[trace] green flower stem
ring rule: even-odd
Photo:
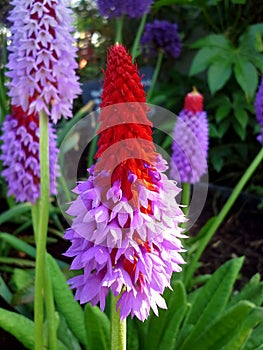
[[[191,194],[191,184],[187,182],[188,183],[182,183],[182,192],[181,205],[183,205],[182,210],[185,215],[188,216],[189,210],[189,206]]]
[[[243,175],[233,190],[232,193],[223,207],[209,228],[204,237],[199,243],[196,253],[194,255],[193,259],[189,265],[185,272],[185,285],[188,286],[194,274],[198,261],[206,247],[209,242],[223,221],[233,205],[244,187],[248,181],[263,159],[263,146],[257,155]]]
[[[49,349],[56,350],[57,348],[56,323],[56,319],[54,303],[53,293],[50,276],[47,261],[47,255],[46,253],[45,263],[44,284],[45,282],[44,290],[46,310],[47,314],[48,326],[48,341]],[[35,241],[37,242],[38,231],[39,219],[39,202],[38,200],[34,206],[33,204],[31,209],[32,217],[34,232]]]
[[[144,14],[140,22],[139,28],[138,28],[134,42],[132,48],[131,52],[132,58],[133,63],[135,59],[139,54],[139,50],[141,37],[144,29],[147,17],[147,14]]]
[[[49,178],[49,144],[48,121],[47,115],[42,111],[40,114],[40,183],[40,191],[41,195],[39,203],[39,212],[38,229],[36,247],[37,245],[36,260],[35,283],[34,321],[35,323],[35,350],[43,349],[44,314],[44,292],[45,270],[45,264],[46,246],[49,210],[50,179]]]
[[[112,293],[111,298],[111,350],[126,350],[126,320],[122,321],[120,319],[120,310],[116,311],[116,307],[119,297],[115,297]]]
[[[53,292],[51,281],[51,277],[50,275],[47,257],[47,252],[45,255],[45,276],[44,280],[45,286],[44,285],[45,297],[45,302],[47,318],[48,330],[48,349],[53,350],[57,350],[57,326],[55,310]]]
[[[117,43],[121,44],[122,42],[122,31],[123,27],[124,15],[120,16],[122,17],[116,19],[116,41],[115,39],[116,43]]]
[[[163,51],[159,51],[159,52],[158,56],[157,61],[153,75],[151,85],[149,90],[147,94],[147,100],[150,100],[155,87],[160,70],[163,58]]]

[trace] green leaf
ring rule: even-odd
[[[245,4],[246,2],[246,0],[231,0],[233,4]]]
[[[211,93],[213,94],[222,88],[230,78],[232,71],[231,67],[231,63],[225,60],[215,61],[209,68],[208,71],[208,83]]]
[[[217,56],[220,51],[219,52],[218,48],[212,48],[204,47],[198,51],[194,58],[191,66],[189,75],[192,76],[201,72],[205,70],[216,56]]]
[[[14,207],[11,208],[4,212],[0,214],[0,225],[1,225],[5,222],[12,220],[14,218],[16,218],[27,212],[29,212],[31,208],[31,204],[29,203],[24,203],[22,204],[18,204]]]
[[[255,308],[251,310],[251,311],[242,322],[242,320],[239,320],[239,322],[230,340],[227,344],[227,345],[222,348],[222,350],[240,350],[243,345],[245,344],[253,329],[263,318],[263,309],[258,307]]]
[[[216,121],[219,122],[221,121],[228,116],[232,108],[231,104],[228,98],[227,100],[226,98],[226,102],[225,102],[217,108],[215,116]]]
[[[229,307],[233,305],[242,300],[247,300],[252,302],[256,305],[259,306],[262,304],[263,300],[263,282],[260,282],[260,274],[255,274],[250,280],[243,288],[240,292],[236,292],[231,298],[229,304],[228,302],[228,307]]]
[[[188,343],[188,346],[183,349],[192,350],[192,349],[197,350],[221,350],[232,340],[237,328],[239,327],[240,323],[244,321],[248,317],[250,312],[254,309],[254,305],[251,303],[246,301],[242,301],[221,315],[215,317],[217,318],[211,322],[206,330],[204,331],[201,330],[199,334],[193,339],[191,343]],[[219,314],[215,312],[214,316]]]
[[[176,336],[176,331],[178,328],[186,310],[187,303],[186,302],[186,292],[182,281],[178,280],[174,283],[173,290],[175,291],[166,290],[164,298],[167,302],[168,310],[159,310],[159,317],[152,315],[151,319],[150,319],[147,337],[147,349],[159,349],[163,348],[168,349],[175,342]],[[166,332],[169,327],[169,335],[167,338]],[[172,330],[170,325],[172,321],[173,325]],[[180,313],[177,312],[180,308]],[[169,341],[171,343],[168,347]],[[163,344],[162,346],[159,344]]]
[[[223,50],[227,51],[231,50],[232,52],[232,46],[231,42],[227,39],[225,35],[221,34],[213,34],[209,35],[204,38],[198,40],[190,46],[192,47],[190,48],[195,48],[210,47],[223,49],[222,52]]]
[[[244,141],[246,137],[246,129],[242,128],[242,127],[239,122],[238,123],[235,119],[232,121],[232,125],[235,131],[242,141]]]
[[[87,333],[87,338],[89,347],[93,350],[108,350],[110,347],[110,322],[107,316],[96,306],[92,307],[90,304],[86,304],[85,309],[85,321]]]
[[[202,332],[204,332],[213,321],[216,315],[219,315],[224,309],[227,303],[236,279],[243,262],[244,258],[237,258],[229,261],[220,267],[212,276],[204,287],[202,287],[201,292],[197,296],[189,314],[187,321],[188,324],[194,324],[195,326],[189,337],[185,341],[184,345],[179,350],[186,350],[193,341]]]
[[[79,303],[75,301],[72,292],[69,288],[66,281],[65,277],[58,265],[56,261],[48,253],[48,262],[54,295],[54,297],[57,307],[58,311],[64,316],[72,332],[77,338],[81,343],[86,345],[86,333],[84,321],[84,313]]]
[[[242,128],[242,129],[246,129],[246,128],[248,121],[248,114],[245,109],[238,107],[236,108],[234,108],[234,115],[236,119],[239,123]]]
[[[261,322],[252,332],[249,337],[246,343],[244,348],[241,349],[243,350],[252,350],[259,349],[259,347],[263,345],[263,322]]]
[[[255,67],[252,63],[247,60],[243,58],[239,57],[236,61],[234,65],[234,69],[235,77],[240,86],[247,96],[248,98],[253,99],[256,90],[258,85],[258,77],[257,72]]]
[[[20,239],[8,233],[0,232],[0,239],[4,240],[6,242],[14,248],[18,250],[19,251],[26,253],[29,256],[33,258],[35,258],[36,253],[36,249]]]
[[[213,166],[217,172],[220,172],[223,166],[224,162],[224,160],[222,156],[221,152],[216,152],[216,151],[211,153],[211,161]]]
[[[34,322],[25,317],[14,312],[11,312],[4,309],[0,308],[0,327],[17,338],[26,348],[34,350]]]
[[[135,322],[130,318],[128,318],[127,321],[127,348],[130,350],[139,350],[139,346],[138,331]]]
[[[57,332],[57,336],[59,340],[60,338],[61,343],[63,343],[67,350],[80,350],[82,349],[74,335],[70,330],[68,327],[68,325],[64,317],[60,314],[59,317],[59,322]]]

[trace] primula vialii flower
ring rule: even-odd
[[[71,23],[70,11],[65,5],[68,1],[52,0],[14,0],[11,2],[14,7],[8,19],[13,23],[11,28],[12,36],[12,43],[9,48],[10,51],[8,67],[10,71],[7,74],[11,79],[9,86],[12,105],[17,106],[21,106],[25,112],[32,113],[38,113],[43,109],[50,118],[55,123],[63,116],[67,118],[72,116],[72,101],[80,92],[79,84],[75,72],[77,65],[75,61],[76,49],[73,45],[74,41],[70,33],[73,29]]]
[[[202,175],[206,174],[207,168],[208,142],[208,124],[206,112],[203,109],[203,97],[195,88],[194,91],[188,94],[185,99],[184,108],[180,113],[175,124],[172,151],[173,149],[170,176],[177,181],[195,183],[199,181]]]
[[[160,154],[156,153],[152,138],[152,126],[147,117],[149,107],[145,104],[146,98],[137,68],[132,62],[132,58],[123,46],[117,44],[109,50],[102,96],[98,149],[96,156],[98,162],[89,169],[89,179],[78,184],[75,190],[78,196],[67,212],[75,218],[65,237],[73,243],[65,255],[74,258],[71,269],[83,269],[84,273],[72,278],[69,282],[76,291],[76,298],[82,303],[90,302],[93,306],[100,301],[100,308],[104,310],[106,294],[111,290],[115,296],[121,294],[117,306],[120,310],[121,320],[130,314],[144,321],[148,316],[151,307],[157,315],[159,307],[166,308],[165,302],[161,295],[166,287],[170,287],[170,279],[173,271],[181,271],[180,264],[184,263],[180,254],[183,250],[180,240],[183,236],[178,224],[186,220],[175,200],[179,190],[174,182],[168,179],[164,172],[168,167]]]
[[[259,124],[261,128],[261,131],[257,138],[258,141],[262,144],[263,144],[263,79],[262,77],[261,82],[258,91],[256,95],[255,106],[256,117]]]
[[[14,195],[17,201],[23,202],[26,201],[33,203],[40,197],[40,175],[39,152],[39,116],[35,113],[29,114],[24,112],[21,107],[12,107],[12,114],[7,116],[2,128],[3,134],[1,138],[3,142],[1,146],[2,154],[0,158],[3,162],[3,166],[7,168],[2,171],[2,176],[4,176],[8,184],[8,196]],[[56,136],[51,124],[49,126],[49,146],[50,168],[50,193],[55,195],[56,191],[55,178],[58,174],[58,167],[56,161],[58,151],[55,140]]]
[[[97,0],[97,5],[101,16],[112,18],[113,17],[121,17],[122,15],[126,15],[131,18],[139,18],[150,11],[151,4],[153,3],[153,0],[128,0],[124,1],[120,0]]]
[[[178,28],[177,24],[174,24],[164,20],[156,20],[152,23],[148,23],[146,24],[144,33],[141,40],[142,49],[144,54],[150,56],[156,56],[161,49],[169,56],[176,58],[180,56],[182,44],[180,36],[178,32]]]

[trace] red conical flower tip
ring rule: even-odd
[[[192,92],[187,94],[185,98],[184,107],[185,110],[190,111],[194,113],[203,111],[203,95],[199,93],[197,89],[194,86]]]

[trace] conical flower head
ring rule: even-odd
[[[0,158],[3,162],[4,169],[1,175],[6,179],[8,186],[8,196],[14,195],[17,201],[22,202],[27,201],[33,203],[40,197],[40,174],[39,151],[39,115],[35,113],[25,113],[21,107],[12,107],[12,114],[7,116],[2,128],[3,133],[1,139],[3,143],[1,146],[2,154]],[[50,169],[50,194],[56,194],[56,186],[55,182],[58,175],[58,167],[56,161],[58,150],[56,146],[56,136],[51,124],[49,124],[49,147]]]
[[[98,0],[97,3],[98,9],[100,13],[101,16],[112,18],[113,17],[121,17],[122,15],[126,15],[131,18],[139,18],[143,16],[145,14],[149,12],[151,5],[154,2],[151,0],[128,0],[124,1],[120,0]]]
[[[195,88],[194,91],[188,94],[185,99],[184,109],[180,113],[177,119],[174,130],[172,150],[172,158],[170,174],[171,177],[180,182],[189,182],[193,184],[199,181],[202,175],[206,174],[207,168],[208,142],[208,124],[206,112],[203,109],[203,97]]]
[[[263,79],[262,77],[260,85],[257,92],[255,102],[255,107],[256,117],[259,124],[261,128],[261,131],[257,138],[258,141],[262,144],[263,144]]]
[[[79,84],[75,72],[77,65],[75,61],[76,49],[73,45],[74,41],[70,33],[73,29],[71,25],[71,11],[66,7],[67,1],[49,0],[13,0],[12,4],[14,7],[10,14],[9,19],[12,23],[11,31],[12,33],[12,42],[9,48],[10,52],[8,65],[9,71],[7,74],[12,80],[8,83],[12,105],[21,106],[25,112],[34,113],[39,113],[42,109],[50,116],[52,121],[55,123],[63,116],[67,118],[72,116],[72,104],[73,100],[80,92]]]
[[[90,302],[94,305],[99,302],[103,310],[105,303],[105,298],[110,289],[114,295],[121,294],[118,304],[122,320],[130,314],[144,321],[148,316],[151,307],[157,314],[157,306],[165,308],[165,301],[161,296],[165,287],[169,287],[172,272],[181,270],[180,264],[184,262],[180,254],[183,249],[179,238],[183,237],[178,224],[185,220],[181,210],[174,199],[179,190],[173,181],[170,181],[164,173],[167,167],[165,162],[155,149],[152,139],[152,127],[146,115],[150,108],[144,103],[146,98],[137,69],[123,45],[114,45],[109,52],[102,97],[99,134],[100,138],[96,164],[89,171],[90,175],[87,181],[79,184],[74,191],[79,195],[67,212],[75,218],[65,237],[73,242],[66,255],[75,258],[72,264],[72,269],[84,269],[84,274],[73,278],[69,282],[76,290],[76,298],[82,303]]]

